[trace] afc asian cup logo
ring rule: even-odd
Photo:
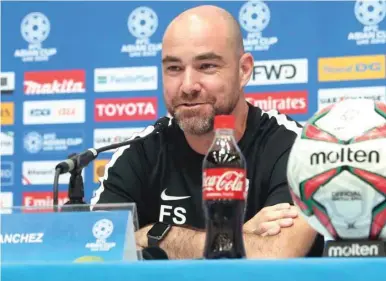
[[[380,23],[385,17],[386,13],[386,0],[374,1],[357,0],[355,4],[355,8],[354,9],[356,18],[364,25],[376,25]]]
[[[260,32],[266,28],[270,20],[270,11],[268,7],[264,2],[256,1],[252,1],[244,4],[241,8],[239,12],[239,21],[241,26],[247,31],[251,33]]]
[[[26,15],[22,20],[20,26],[20,31],[23,38],[28,43],[28,49],[16,49],[14,53],[14,57],[19,58],[24,62],[35,62],[48,61],[50,57],[56,54],[57,52],[56,48],[43,48],[42,44],[48,37],[50,33],[51,29],[51,25],[49,20],[47,16],[42,13],[38,12],[33,12]]]
[[[131,34],[135,37],[142,39],[149,38],[154,34],[158,27],[158,17],[156,13],[150,8],[146,7],[139,7],[132,11],[128,18],[128,28]]]
[[[92,232],[97,241],[89,243],[88,243],[84,246],[94,252],[99,251],[109,251],[113,248],[116,247],[116,242],[107,242],[106,240],[110,237],[113,232],[114,228],[114,225],[112,221],[108,219],[103,219],[99,220],[93,225]]]
[[[352,32],[348,33],[348,40],[356,41],[356,45],[365,45],[382,44],[386,44],[386,30],[380,30],[379,25],[386,17],[386,0],[380,0],[376,1],[370,0],[356,0],[354,8],[354,13],[357,20],[364,26],[362,31]]]
[[[113,231],[114,227],[112,221],[107,219],[103,219],[98,221],[94,224],[92,231],[94,236],[97,240],[103,241],[110,237]]]
[[[21,33],[23,37],[28,43],[33,44],[41,44],[45,40],[46,40],[50,32],[50,22],[47,17],[43,14],[38,12],[34,12],[29,14],[24,17],[21,23]]]
[[[162,48],[162,43],[154,43],[150,42],[150,37],[154,35],[158,27],[159,20],[157,15],[155,11],[150,8],[145,6],[141,6],[133,10],[128,17],[127,24],[128,29],[131,34],[136,38],[135,44],[126,44],[122,45],[121,49],[121,53],[128,53],[129,57],[153,57],[157,55]]]
[[[269,50],[270,46],[278,42],[278,37],[263,37],[262,32],[268,25],[270,21],[271,17],[271,12],[267,4],[261,1],[248,1],[240,8],[239,13],[238,20],[240,24],[243,29],[248,32],[247,37],[243,40],[246,51],[264,51]]]
[[[39,133],[35,132],[31,132],[27,134],[26,134],[24,138],[24,149],[31,153],[37,153],[42,149],[43,145],[43,139],[41,135]]]

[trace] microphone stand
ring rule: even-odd
[[[74,161],[74,166],[70,170],[68,163],[64,163],[67,168],[68,169],[63,171],[63,162],[58,165],[55,170],[55,175],[53,189],[53,198],[54,212],[58,212],[58,183],[60,174],[67,172],[71,173],[68,190],[69,201],[65,203],[61,210],[62,212],[69,211],[90,211],[89,206],[84,201],[84,187],[82,175],[82,170],[102,152],[114,149],[140,141],[149,137],[154,134],[158,133],[166,127],[169,121],[169,117],[164,117],[159,119],[154,126],[154,130],[143,138],[138,136],[121,143],[112,144],[107,146],[96,149],[91,149],[81,154],[71,154],[68,158],[72,160],[70,162]],[[76,206],[69,207],[74,204]]]
[[[84,187],[82,174],[83,168],[80,164],[80,157],[76,153],[69,155],[68,159],[76,156],[76,168],[69,172],[71,174],[69,182],[68,193],[69,200],[63,205],[61,210],[62,212],[79,211],[90,211],[89,208],[84,201]]]

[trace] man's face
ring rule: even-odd
[[[221,114],[230,114],[234,109],[239,98],[240,88],[239,60],[235,51],[229,44],[227,39],[212,30],[202,31],[196,32],[191,30],[182,34],[175,33],[165,38],[163,46],[163,76],[164,98],[167,109],[171,115],[175,118],[182,130],[188,133],[196,135],[201,135],[210,132],[213,128],[214,116]]]

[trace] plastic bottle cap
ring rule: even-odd
[[[235,119],[233,115],[217,115],[216,117],[215,115],[214,128],[217,129],[234,129],[235,125]]]

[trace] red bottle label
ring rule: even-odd
[[[245,194],[246,190],[246,173],[244,169],[230,168],[211,168],[203,170],[203,199],[206,200],[227,199],[236,200],[245,200],[246,198]]]

